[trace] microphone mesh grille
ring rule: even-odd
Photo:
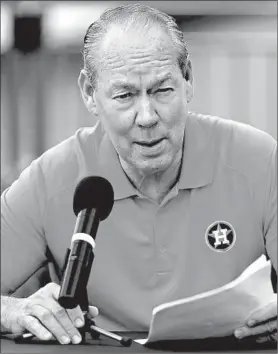
[[[103,177],[97,176],[89,176],[84,178],[80,181],[76,187],[74,194],[73,203],[73,209],[76,216],[78,215],[81,210],[94,208],[97,209],[101,220],[103,220],[107,218],[111,211],[114,203],[114,193],[113,188],[109,181]]]

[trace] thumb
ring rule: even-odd
[[[97,307],[93,306],[89,306],[89,314],[93,317],[91,318],[95,318],[99,313],[99,311]]]

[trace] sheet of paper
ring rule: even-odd
[[[235,329],[245,324],[246,321],[255,310],[269,302],[274,296],[270,278],[270,261],[266,262],[264,255],[251,265],[235,280],[221,287],[189,298],[183,299],[160,305],[154,309],[151,322],[148,338],[136,340],[138,343],[143,344],[160,340],[193,339],[213,337],[220,337],[232,335]]]

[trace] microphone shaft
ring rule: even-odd
[[[74,231],[74,234],[80,233],[84,233],[90,235],[94,238],[95,240],[97,231],[99,224],[99,219],[97,211],[97,209],[93,208],[91,209],[85,209],[80,211],[77,217],[76,223]]]
[[[97,210],[94,208],[82,210],[79,212],[76,223],[70,251],[64,272],[58,301],[62,307],[70,309],[83,304],[80,304],[80,299],[83,298],[82,293],[86,290],[91,268],[94,258],[93,246],[99,224],[99,216]]]

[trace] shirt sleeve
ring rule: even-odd
[[[38,160],[34,160],[28,168],[24,170],[18,179],[9,188],[5,190],[1,196],[1,293],[4,295],[12,294],[47,262],[46,251],[46,244],[43,227],[43,217],[45,205],[45,197],[46,193],[44,180]]]
[[[277,275],[277,143],[273,150],[270,161],[268,175],[266,192],[265,196],[264,221],[263,225],[264,229],[264,233],[266,249],[267,254],[271,261],[272,265],[275,270]]]

